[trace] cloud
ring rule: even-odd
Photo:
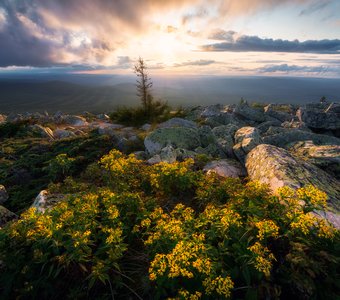
[[[212,60],[206,60],[200,59],[202,60],[190,61],[189,61],[181,63],[175,64],[174,67],[193,66],[203,66],[210,65],[216,63],[216,61]]]
[[[216,40],[221,40],[229,42],[233,42],[234,40],[234,35],[237,33],[234,31],[227,31],[220,29],[218,29],[214,31],[208,36],[209,39]]]
[[[209,1],[201,0],[169,0],[165,1],[155,0],[48,0],[27,0],[23,1],[11,0],[0,0],[0,68],[13,65],[22,66],[48,67],[52,65],[69,64],[95,64],[111,65],[112,60],[128,46],[131,38],[141,38],[154,30],[156,24],[153,15],[162,16],[172,12],[178,16],[173,24],[166,24],[168,32],[176,32],[177,28],[172,25],[184,23],[184,30],[191,30],[196,27],[188,25],[202,19],[213,20],[237,17],[239,15],[252,14],[262,10],[268,10],[278,6],[278,0],[213,0]],[[280,5],[300,3],[309,3],[313,0],[281,0]],[[228,41],[225,35],[223,41]]]
[[[340,67],[338,66],[323,65],[315,66],[305,66],[295,65],[282,64],[278,65],[267,65],[256,70],[260,73],[311,73],[319,75],[332,73],[338,75],[340,74]]]
[[[322,10],[328,6],[332,3],[332,0],[325,0],[321,2],[317,2],[313,3],[310,5],[305,9],[301,10],[300,14],[299,15],[301,16],[310,15],[321,10]]]
[[[309,40],[305,41],[293,40],[293,41],[278,39],[261,38],[257,36],[253,36],[243,35],[239,36],[233,31],[225,32],[221,31],[217,36],[221,38],[224,34],[226,37],[224,42],[201,46],[201,51],[218,51],[241,52],[279,52],[302,53],[334,54],[340,54],[340,40],[336,39],[330,40],[326,39],[322,40]]]

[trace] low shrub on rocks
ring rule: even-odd
[[[72,182],[72,194],[67,201],[61,202],[43,214],[36,212],[33,207],[22,214],[19,220],[10,222],[0,230],[0,299],[22,298],[27,299],[65,298],[80,299],[125,299],[129,298],[148,299],[280,299],[335,299],[338,293],[338,275],[339,232],[324,220],[316,217],[312,211],[323,209],[326,205],[327,195],[311,186],[294,191],[288,188],[281,188],[277,195],[272,195],[265,186],[252,182],[203,174],[191,159],[181,162],[156,164],[151,166],[131,155],[127,156],[115,150],[101,158],[97,166],[92,165],[94,181],[100,184],[76,191],[76,181]],[[84,178],[91,181],[91,173],[88,169]]]

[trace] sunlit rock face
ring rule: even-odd
[[[255,180],[268,185],[274,193],[279,187],[287,186],[296,189],[304,186],[310,184],[327,193],[329,197],[329,205],[337,211],[340,211],[340,182],[328,174],[317,167],[305,161],[295,157],[286,150],[272,145],[261,144],[253,149],[247,156],[246,161],[246,166],[248,174],[251,180]]]
[[[253,148],[262,143],[262,139],[260,136],[258,129],[253,127],[243,127],[236,131],[234,138],[235,142],[235,144],[233,148],[234,153],[238,159],[242,162],[244,162],[246,156]]]
[[[340,145],[317,145],[312,142],[314,141],[299,141],[301,142],[294,143],[289,149],[290,152],[304,160],[322,169],[328,173],[333,176],[338,180],[340,179]]]
[[[241,164],[235,160],[231,159],[224,159],[222,160],[212,161],[205,165],[203,169],[207,174],[215,173],[220,176],[225,178],[228,177],[237,178],[246,176],[246,171],[242,165],[243,164]]]

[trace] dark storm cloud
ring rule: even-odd
[[[19,18],[19,16],[27,12],[26,6],[19,4],[16,8],[12,3],[14,2],[5,0],[0,3],[0,6],[5,14],[5,20],[0,30],[0,39],[1,43],[0,52],[0,66],[2,67],[15,65],[20,66],[49,66],[53,60],[53,49],[55,45],[51,41],[42,40],[31,34]]]
[[[327,65],[313,66],[287,65],[289,64],[282,64],[278,65],[267,65],[256,70],[260,73],[274,73],[278,72],[283,73],[317,73],[315,74],[333,73],[340,74],[340,68],[338,67],[331,66]]]
[[[29,66],[42,67],[55,66],[66,63],[110,64],[109,60],[115,50],[123,48],[128,44],[131,36],[148,33],[153,25],[150,17],[155,11],[159,14],[166,13],[171,9],[178,11],[183,7],[192,7],[181,16],[184,23],[194,21],[198,18],[206,18],[210,8],[214,7],[220,17],[228,15],[236,16],[242,14],[251,13],[263,9],[269,9],[278,5],[277,0],[227,0],[223,1],[217,0],[206,1],[200,0],[169,0],[165,1],[155,0],[20,0],[0,0],[0,67],[13,66]],[[311,2],[311,0],[281,0],[280,4],[292,4],[300,2]],[[222,43],[210,46],[209,50],[220,51],[227,46]],[[223,41],[231,43],[225,36]]]
[[[335,54],[340,54],[340,39],[328,40],[329,39],[321,40],[309,40],[302,42],[298,40],[289,41],[289,40],[261,38],[257,36],[251,36],[243,35],[238,37],[236,33],[232,36],[228,34],[225,42],[224,42],[201,46],[202,51],[218,51],[241,52],[278,52],[301,53]],[[219,37],[224,36],[220,34]]]

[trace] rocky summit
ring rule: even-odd
[[[112,123],[106,114],[94,115],[87,113],[80,115],[70,115],[59,112],[51,115],[36,113],[1,115],[0,122],[7,124],[25,123],[25,134],[49,140],[67,140],[81,136],[85,137],[92,132],[109,138],[113,146],[122,151],[133,150],[136,145],[142,146],[135,153],[138,158],[144,159],[150,164],[179,161],[204,155],[211,158],[203,169],[207,172],[214,172],[225,177],[246,177],[267,184],[274,193],[279,187],[288,186],[297,189],[311,183],[329,195],[329,209],[336,213],[340,211],[340,103],[313,103],[300,107],[288,104],[251,105],[245,103],[235,105],[220,105],[202,106],[187,108],[183,118],[176,117],[155,126],[148,124],[135,128]],[[7,204],[8,195],[4,186],[0,186],[0,204]],[[16,170],[18,176],[28,176],[29,171]],[[41,192],[37,198],[43,198]]]

